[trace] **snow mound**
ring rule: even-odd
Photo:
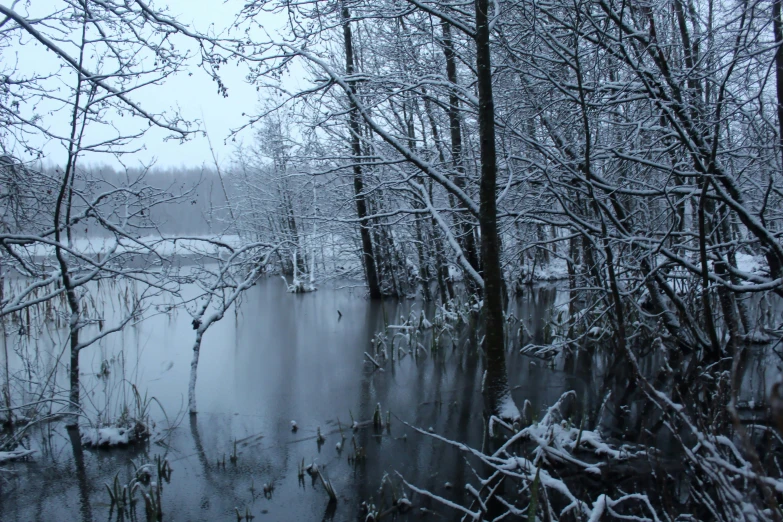
[[[517,421],[522,418],[519,410],[512,398],[510,394],[507,394],[500,403],[498,411],[499,417],[504,420],[507,420],[512,422]]]
[[[108,426],[95,428],[91,427],[81,429],[81,440],[84,445],[95,448],[100,447],[105,447],[124,446],[140,442],[149,438],[150,433],[147,427],[141,423],[137,423],[134,427]]]

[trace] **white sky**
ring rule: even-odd
[[[161,110],[178,107],[183,117],[189,120],[202,120],[202,127],[208,131],[216,154],[222,166],[226,166],[237,144],[227,140],[231,129],[241,126],[246,120],[242,113],[252,113],[259,107],[259,92],[245,81],[245,69],[232,64],[220,68],[221,77],[228,90],[228,99],[217,93],[217,85],[194,64],[191,77],[185,72],[171,78],[163,85],[149,87],[132,97],[146,108]],[[155,158],[156,166],[167,167],[212,165],[213,161],[206,138],[196,137],[183,144],[174,140],[162,141],[167,133],[153,128],[136,145],[145,147],[143,151],[122,157],[126,164],[148,163]],[[199,31],[206,31],[212,23],[218,31],[231,23],[245,1],[238,0],[157,0],[155,6],[169,5],[169,15]],[[12,49],[18,63],[26,70],[35,70],[47,61],[52,64],[52,54],[43,52],[42,45],[27,43]],[[63,144],[50,142],[43,145],[47,162],[59,164],[65,156]],[[44,124],[52,129],[65,129],[68,110],[44,117]],[[55,0],[36,0],[30,12],[51,10],[53,6],[63,6]],[[88,162],[117,164],[110,155],[102,154],[86,158]],[[252,139],[252,130],[244,130],[236,140],[248,142]],[[274,32],[275,20],[260,20],[267,31]],[[14,59],[9,51],[1,58],[7,62]],[[14,9],[21,13],[26,11],[20,2]],[[11,7],[13,0],[0,0],[2,4]]]

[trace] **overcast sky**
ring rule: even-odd
[[[253,86],[245,82],[243,69],[232,64],[221,69],[221,77],[228,87],[229,96],[225,98],[217,92],[217,85],[201,71],[195,71],[192,77],[182,73],[153,91],[161,104],[168,106],[179,106],[183,115],[188,118],[203,119],[203,127],[209,132],[213,147],[222,164],[227,162],[236,143],[223,144],[231,129],[244,124],[243,112],[252,111],[258,104],[258,94]],[[211,22],[217,27],[224,27],[231,23],[236,13],[244,2],[234,0],[224,3],[219,0],[166,0],[173,14],[179,14],[178,19],[200,30],[206,30]],[[212,159],[206,139],[199,137],[181,145],[174,141],[162,142],[161,133],[149,134],[145,141],[148,157],[157,157],[157,165],[168,166],[212,164]],[[246,133],[239,138],[250,139],[250,134]]]
[[[259,95],[255,87],[245,82],[245,69],[234,64],[221,67],[221,76],[228,89],[229,96],[225,98],[217,92],[217,86],[207,75],[193,67],[193,77],[185,72],[167,80],[163,86],[152,86],[134,96],[143,106],[161,110],[178,107],[184,118],[191,120],[203,120],[202,127],[208,131],[216,154],[223,165],[227,165],[237,143],[227,139],[230,129],[240,127],[246,120],[241,113],[252,113],[259,105]],[[173,140],[163,141],[163,131],[151,130],[139,143],[145,150],[123,159],[126,163],[150,162],[154,157],[158,166],[167,167],[211,165],[213,161],[206,138],[196,137],[183,145]],[[172,16],[200,31],[206,31],[211,23],[218,29],[228,26],[244,3],[240,0],[158,0],[156,6],[168,5]],[[42,67],[46,60],[52,60],[52,55],[29,43],[16,49],[17,61],[27,68]],[[43,146],[48,161],[57,164],[63,160],[64,149],[62,144],[50,142]],[[62,111],[44,120],[52,128],[61,128],[65,123],[68,111]],[[34,9],[51,9],[53,5],[63,5],[55,0],[36,0],[28,12],[32,13]],[[115,163],[109,155],[88,158],[92,163]],[[259,20],[272,33],[279,24],[274,20]],[[251,131],[246,130],[236,140],[248,142],[252,139]],[[17,3],[16,10],[23,13],[27,10]],[[4,5],[11,6],[12,0],[0,0]],[[10,60],[9,52],[3,59]]]

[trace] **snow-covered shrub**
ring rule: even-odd
[[[478,487],[466,483],[465,487],[477,501],[466,507],[404,481],[408,488],[462,514],[464,520],[505,520],[514,519],[537,520],[537,513],[543,514],[542,520],[607,520],[613,518],[643,521],[656,521],[660,519],[648,496],[641,493],[623,493],[618,490],[613,499],[607,492],[583,493],[583,486],[576,492],[574,486],[583,480],[594,480],[616,464],[648,455],[643,449],[629,446],[616,446],[604,440],[599,432],[572,425],[565,415],[576,395],[572,390],[566,393],[551,407],[540,421],[513,433],[494,453],[486,453],[427,431],[415,428],[420,433],[456,447],[469,457],[480,461],[491,473],[489,477],[480,479]],[[502,508],[493,518],[488,518],[488,505],[493,504]],[[511,483],[512,487],[498,488],[501,479]]]
[[[132,404],[123,404],[119,417],[113,419],[103,418],[90,425],[80,427],[81,439],[83,444],[92,447],[103,447],[124,446],[144,442],[152,436],[156,426],[150,415],[151,406],[154,402],[160,405],[155,397],[142,396],[135,385],[131,385],[132,392]]]

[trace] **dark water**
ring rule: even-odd
[[[195,417],[184,414],[193,335],[188,314],[159,315],[82,353],[83,382],[97,411],[122,401],[117,380],[130,380],[162,403],[169,421],[155,404],[152,409],[159,426],[177,423],[162,440],[130,449],[90,450],[72,444],[63,425],[54,422],[32,432],[25,443],[38,451],[31,462],[6,463],[0,473],[0,518],[3,522],[65,520],[110,520],[109,496],[104,485],[118,477],[125,484],[132,475],[131,459],[144,463],[161,454],[171,462],[174,474],[162,490],[163,521],[236,520],[235,510],[251,512],[259,520],[358,520],[362,501],[382,502],[379,490],[386,473],[400,493],[399,473],[408,481],[457,502],[465,502],[463,484],[476,478],[463,457],[453,448],[406,427],[403,421],[479,448],[482,444],[481,362],[471,335],[425,355],[407,356],[380,373],[364,362],[363,352],[370,350],[370,340],[387,322],[394,323],[421,305],[413,301],[371,302],[363,298],[363,289],[325,289],[306,295],[287,294],[279,277],[264,280],[247,293],[237,313],[231,313],[207,333],[203,346],[197,388],[199,412]],[[509,355],[509,375],[516,403],[530,400],[536,413],[555,402],[563,392],[574,389],[584,398],[597,393],[589,383],[604,370],[595,361],[587,373],[560,370],[512,351]],[[512,303],[510,310],[520,321],[509,326],[513,335],[523,323],[527,342],[543,343],[547,338],[546,323],[568,296],[554,287],[532,289]],[[323,487],[308,476],[300,483],[297,470],[301,462],[316,462],[333,482],[339,502],[330,505]],[[351,416],[359,422],[370,421],[377,404],[391,413],[391,428],[377,431],[370,425],[351,432]],[[413,495],[414,511],[400,518],[417,520],[422,507],[436,510],[432,517],[449,520],[456,515]],[[366,451],[366,460],[356,466],[348,463],[353,437]],[[96,376],[104,360],[110,361],[111,380]],[[347,438],[342,453],[335,449],[340,439],[338,419]],[[146,519],[142,501],[136,506],[139,520]],[[322,446],[315,441],[318,426],[326,439]],[[275,485],[269,497],[261,491],[264,483]],[[229,461],[236,440],[237,463]],[[295,420],[300,430],[291,432],[290,421]]]

